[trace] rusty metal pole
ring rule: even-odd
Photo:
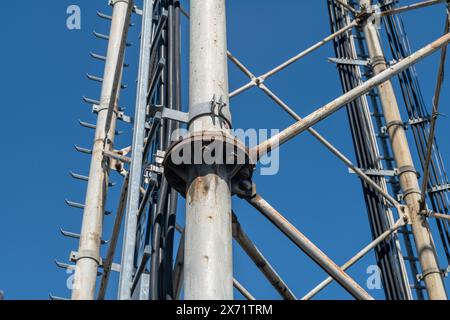
[[[389,135],[394,156],[396,162],[399,170],[399,178],[404,198],[409,210],[413,234],[417,250],[418,256],[422,269],[422,274],[430,300],[446,300],[447,298],[437,255],[427,220],[425,216],[421,214],[421,191],[419,187],[418,179],[409,147],[403,123],[393,87],[392,82],[389,80],[378,86],[379,93],[386,123],[387,132]],[[374,74],[377,75],[388,69],[375,22],[370,18],[363,24],[363,30],[365,35]],[[371,0],[360,0],[361,7],[369,9],[371,4]]]
[[[225,165],[210,165],[203,163],[189,167],[186,200],[185,261],[185,299],[190,300],[233,300],[232,249],[232,224],[230,178]],[[207,131],[211,132],[228,133],[231,125],[231,118],[229,113],[226,24],[225,0],[190,0],[190,93],[189,112],[191,120],[189,126],[190,135]],[[221,112],[216,114],[210,109],[214,101],[219,101]]]
[[[131,11],[133,6],[133,0],[112,0],[113,12],[103,80],[94,141],[83,219],[72,292],[72,300],[93,300],[100,261],[100,250],[105,201],[107,195],[109,168],[109,162],[104,155],[104,151],[111,151],[113,146],[118,108],[117,102],[120,89],[126,39],[130,22]]]

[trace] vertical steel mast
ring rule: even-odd
[[[118,97],[121,84],[126,39],[130,22],[130,17],[133,6],[133,0],[112,0],[113,12],[103,80],[94,141],[83,219],[76,265],[72,295],[72,300],[94,300],[95,288],[100,260],[100,250],[103,220],[109,179],[109,161],[105,155],[105,151],[112,151],[113,147],[118,109]]]
[[[398,167],[400,184],[403,192],[403,196],[409,210],[413,233],[419,260],[421,264],[423,272],[423,277],[430,299],[439,299],[446,300],[447,298],[435,248],[426,217],[421,213],[421,193],[417,175],[412,158],[407,139],[393,87],[391,81],[389,80],[378,86],[383,112],[386,122],[387,132],[390,138],[394,157]],[[369,19],[363,24],[363,29],[367,42],[369,55],[372,61],[372,67],[375,75],[379,74],[387,69],[387,65],[379,37],[374,20]],[[372,0],[360,0],[362,8],[369,9]]]
[[[204,299],[212,299],[227,300],[233,298],[232,253],[232,224],[230,179],[224,165],[202,165],[190,167],[186,198],[185,263],[185,298],[189,300]],[[191,134],[207,131],[228,131],[230,120],[228,109],[228,79],[225,0],[192,0],[190,4],[190,92],[189,110],[191,121],[189,125],[189,130]],[[222,102],[222,114],[226,115],[227,119],[223,119],[219,116],[205,113],[205,106],[210,108],[213,97]]]

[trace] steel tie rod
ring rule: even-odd
[[[435,41],[419,50],[382,72],[329,103],[318,109],[306,117],[266,141],[251,149],[251,154],[258,159],[272,150],[285,143],[340,109],[347,104],[367,93],[373,88],[383,83],[404,70],[440,49],[450,41],[450,32]]]
[[[266,201],[261,196],[257,194],[247,200],[252,206],[260,212],[278,228],[283,233],[324,270],[332,277],[347,291],[355,298],[359,300],[375,300],[348,275],[317,247],[304,235],[290,223]]]
[[[343,265],[342,264],[341,269],[345,271],[352,266],[362,258],[373,249],[377,247],[378,245],[395,232],[401,227],[405,225],[406,222],[404,217],[402,217],[390,228],[384,232],[378,237],[369,244]],[[312,298],[316,295],[327,286],[335,280],[331,277],[329,277],[323,281],[301,299],[302,300],[308,300]]]
[[[358,25],[357,21],[355,20],[351,22],[351,23],[332,34],[305,50],[269,71],[262,75],[258,77],[254,77],[251,82],[250,82],[230,93],[230,99],[247,90],[262,83],[270,77],[283,70],[292,64],[311,53],[320,48],[335,38],[350,30],[354,27]]]
[[[233,286],[248,300],[252,301],[256,300],[254,296],[237,280],[234,277],[233,279]]]
[[[298,300],[294,294],[265,257],[251,240],[248,236],[243,229],[236,216],[233,211],[233,236],[236,241],[253,262],[261,271],[266,278],[280,295],[282,297],[287,300]]]
[[[439,108],[440,97],[442,86],[444,79],[445,65],[447,54],[447,47],[443,47],[441,50],[441,57],[439,67],[433,102],[433,109],[432,113],[430,130],[428,139],[427,143],[426,156],[425,160],[423,177],[421,189],[422,201],[423,209],[425,209],[426,200],[425,200],[430,170],[430,163],[432,159],[432,154],[435,137],[435,133],[436,127]],[[447,14],[445,26],[445,34],[449,32],[450,17],[450,13],[447,7]]]
[[[429,217],[431,217],[437,219],[445,220],[450,221],[450,215],[446,214],[439,213],[433,212],[428,212],[425,214]]]
[[[424,1],[404,6],[385,11],[381,13],[381,16],[385,16],[397,14],[404,12],[409,11],[416,9],[427,7],[429,6],[438,4],[448,2],[448,0],[427,0],[429,1]]]
[[[345,2],[341,0],[336,0],[337,3],[343,7],[348,11],[352,12],[355,15],[357,15],[358,12],[350,5],[349,5],[346,0]]]
[[[103,273],[101,278],[99,291],[97,296],[97,300],[105,300],[106,292],[111,272],[111,268],[116,250],[118,240],[120,233],[122,222],[125,210],[126,196],[128,191],[129,183],[129,174],[127,174],[123,181],[123,185],[121,191],[119,203],[114,223],[113,230],[111,238],[106,257],[103,264]]]

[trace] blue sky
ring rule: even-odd
[[[92,30],[108,34],[108,23],[95,17],[96,9],[109,13],[106,0],[48,1],[5,1],[0,5],[1,35],[3,47],[0,53],[2,65],[1,83],[3,118],[0,134],[4,156],[0,160],[2,169],[0,239],[0,288],[8,299],[47,299],[50,292],[58,296],[69,297],[70,293],[66,286],[68,275],[54,265],[54,260],[67,261],[70,251],[77,249],[77,241],[60,237],[59,228],[76,232],[80,230],[82,212],[65,206],[64,199],[84,202],[85,183],[69,178],[69,172],[88,173],[89,156],[74,153],[74,144],[90,148],[94,132],[78,127],[78,119],[95,122],[89,106],[81,103],[82,94],[98,100],[100,86],[85,79],[85,72],[102,76],[103,64],[89,59],[89,51],[105,54],[107,42],[93,38]],[[324,251],[340,265],[371,240],[359,179],[349,173],[344,165],[308,135],[302,135],[282,147],[280,152],[281,170],[276,176],[255,177],[259,192]],[[310,1],[228,0],[229,49],[256,74],[263,73],[329,34],[328,14],[325,1]],[[267,84],[301,115],[305,115],[341,94],[341,87],[335,67],[326,60],[334,54],[331,44],[270,79]],[[247,204],[234,198],[234,208],[247,232],[273,264],[299,298],[324,279],[325,275],[321,270]],[[292,119],[256,88],[232,99],[231,104],[235,128],[283,129],[292,123]],[[442,5],[403,15],[413,49],[418,49],[441,35],[443,30],[444,14]],[[235,247],[234,265],[236,277],[259,299],[279,298],[239,248]],[[353,160],[354,153],[345,110],[341,111],[317,125],[317,129]],[[137,45],[127,52],[127,62],[132,63],[123,80],[130,87],[122,92],[121,105],[127,106],[127,113],[133,115],[137,58]],[[434,55],[417,66],[426,102],[430,105],[435,83],[439,55]],[[80,5],[82,12],[82,30],[66,29],[66,8],[72,4]],[[450,159],[450,146],[445,133],[450,124],[450,117],[441,117],[437,133],[444,159]],[[364,287],[367,279],[366,269],[375,262],[370,254],[348,272]],[[351,297],[334,283],[318,297],[328,299]],[[234,89],[247,82],[247,78],[230,64],[230,88]],[[440,110],[445,114],[450,101],[448,83],[444,84]],[[187,108],[187,63],[183,66],[183,108]],[[115,210],[119,186],[111,190],[107,210]],[[117,140],[117,148],[129,146],[130,134],[125,134]],[[138,44],[138,26],[130,31],[129,41]],[[105,239],[109,237],[113,219],[105,218]],[[113,276],[109,298],[113,298],[117,276]],[[375,298],[383,298],[383,290],[370,290]],[[186,20],[184,21],[183,46],[187,46]],[[120,129],[130,132],[129,125],[120,124]],[[113,174],[113,180],[121,183],[120,178]]]

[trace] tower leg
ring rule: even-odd
[[[133,5],[133,0],[112,0],[113,13],[103,80],[102,85],[100,105],[98,111],[96,130],[89,175],[81,233],[72,293],[72,300],[94,300],[95,288],[100,260],[100,248],[105,207],[108,185],[109,163],[104,155],[104,151],[111,151],[113,147],[118,109],[117,103],[120,89],[126,39],[130,21],[131,10]]]
[[[423,277],[430,300],[446,300],[447,298],[436,252],[427,219],[421,213],[421,194],[417,174],[415,170],[405,131],[391,80],[385,82],[378,87],[384,115],[386,122],[394,157],[399,169],[399,178],[405,201],[408,207],[409,211],[413,234],[418,254],[419,261],[422,268]],[[387,69],[387,65],[377,30],[376,26],[372,21],[368,20],[364,25],[363,29],[366,37],[369,55],[372,61],[372,67],[375,75],[379,74]],[[367,7],[371,5],[371,0],[360,0],[361,5]]]

